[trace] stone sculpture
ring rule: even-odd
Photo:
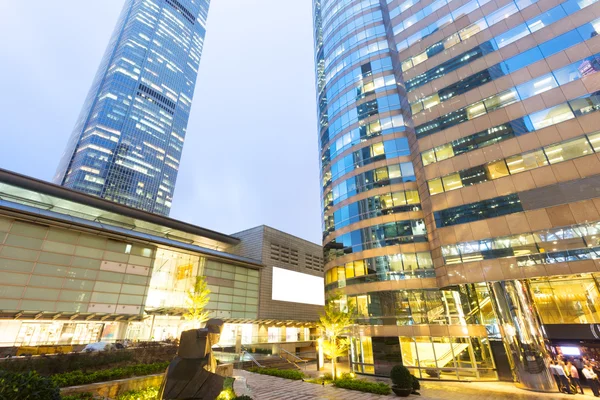
[[[213,356],[211,349],[214,344],[218,343],[223,327],[223,320],[212,319],[206,322],[206,328],[190,330],[182,332],[177,355],[167,369],[159,394],[159,398],[165,400],[214,400],[219,395],[223,388],[224,378],[215,374],[216,368],[216,361]]]

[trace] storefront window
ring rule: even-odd
[[[560,277],[549,279],[531,280],[531,290],[537,309],[544,324],[585,324],[600,323],[600,294],[596,280],[590,274],[585,274],[578,278],[567,279]]]

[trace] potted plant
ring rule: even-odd
[[[418,392],[421,388],[419,379],[413,375],[411,375],[412,379],[412,390],[411,394],[418,395],[420,395],[420,393]]]
[[[404,397],[408,397],[413,391],[413,377],[410,372],[405,366],[401,365],[397,365],[392,368],[390,375],[393,384],[392,386],[392,390],[397,396]]]

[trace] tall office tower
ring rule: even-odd
[[[150,212],[167,216],[170,211],[205,35],[209,0],[126,0],[124,7],[56,173],[55,183],[77,190]]]
[[[416,376],[433,379],[480,380],[512,379],[522,387],[542,391],[556,390],[547,368],[549,358],[558,354],[598,358],[600,307],[600,158],[600,47],[600,2],[585,0],[314,0],[315,58],[322,175],[322,191],[327,292],[341,291],[340,306],[354,305],[358,324],[351,333],[351,362],[355,372],[387,375],[392,365],[403,362]]]

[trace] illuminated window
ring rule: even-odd
[[[487,23],[483,19],[463,29],[459,32],[460,36],[460,39],[464,41],[465,40],[474,35],[478,33],[482,30],[486,28],[487,28]],[[447,48],[454,45],[454,43],[449,46],[444,48]]]
[[[425,151],[421,155],[424,166],[426,166],[428,165],[436,162],[435,153],[434,149],[433,149]]]
[[[517,101],[519,101],[519,97],[515,89],[509,90],[496,95],[484,101],[486,109],[490,112],[499,108],[504,107]]]
[[[461,39],[458,34],[454,34],[445,39],[443,45],[444,45],[444,49],[447,49],[455,45],[461,41]]]
[[[423,100],[423,105],[424,109],[428,109],[440,103],[440,99],[438,94],[437,93],[433,95],[428,97]]]
[[[371,146],[372,150],[372,157],[376,157],[376,156],[384,154],[384,146],[383,142],[379,142],[381,143],[377,143]]]
[[[457,173],[453,173],[453,174],[446,176],[442,178],[444,189],[447,191],[458,189],[464,186],[463,185],[460,175]]]
[[[481,102],[479,102],[467,107],[466,111],[468,119],[472,119],[482,115],[486,113],[485,105]]]
[[[547,161],[543,151],[541,150],[537,150],[529,153],[518,155],[513,156],[506,159],[506,163],[511,174],[513,174],[525,171],[547,165]]]
[[[394,206],[391,193],[387,194],[386,194],[379,196],[382,208],[386,209],[387,208],[391,208]]]
[[[407,204],[416,204],[420,203],[420,199],[419,196],[418,191],[414,190],[415,191],[406,191],[405,193],[407,201]]]
[[[492,163],[490,163],[485,166],[487,178],[490,180],[497,179],[510,175],[506,164],[504,160],[500,160]]]
[[[431,195],[439,194],[444,192],[444,190],[441,179],[437,178],[438,179],[429,180],[428,183],[429,191]]]
[[[405,174],[401,174],[401,170],[399,165],[392,165],[388,167],[389,175],[389,179],[394,179],[399,178],[404,175],[407,175]]]
[[[414,65],[417,65],[427,60],[428,59],[427,52],[423,52],[423,53],[416,55],[418,56],[413,57],[412,61]]]
[[[600,150],[600,132],[594,134],[588,135],[589,142],[590,142],[595,152],[599,152]]]
[[[544,149],[550,163],[553,164],[589,154],[594,153],[589,143],[585,137],[579,138],[566,142],[561,143],[553,146],[549,146]]]
[[[384,168],[379,168],[375,170],[375,177],[376,181],[379,181],[388,179],[389,177],[388,171],[386,167],[382,167]]]
[[[575,117],[568,104],[564,103],[554,107],[531,114],[529,117],[535,129],[538,130],[548,126],[557,124],[564,121],[571,119]]]
[[[449,143],[435,148],[436,157],[437,161],[441,161],[452,157],[455,155],[454,152],[452,145]]]

